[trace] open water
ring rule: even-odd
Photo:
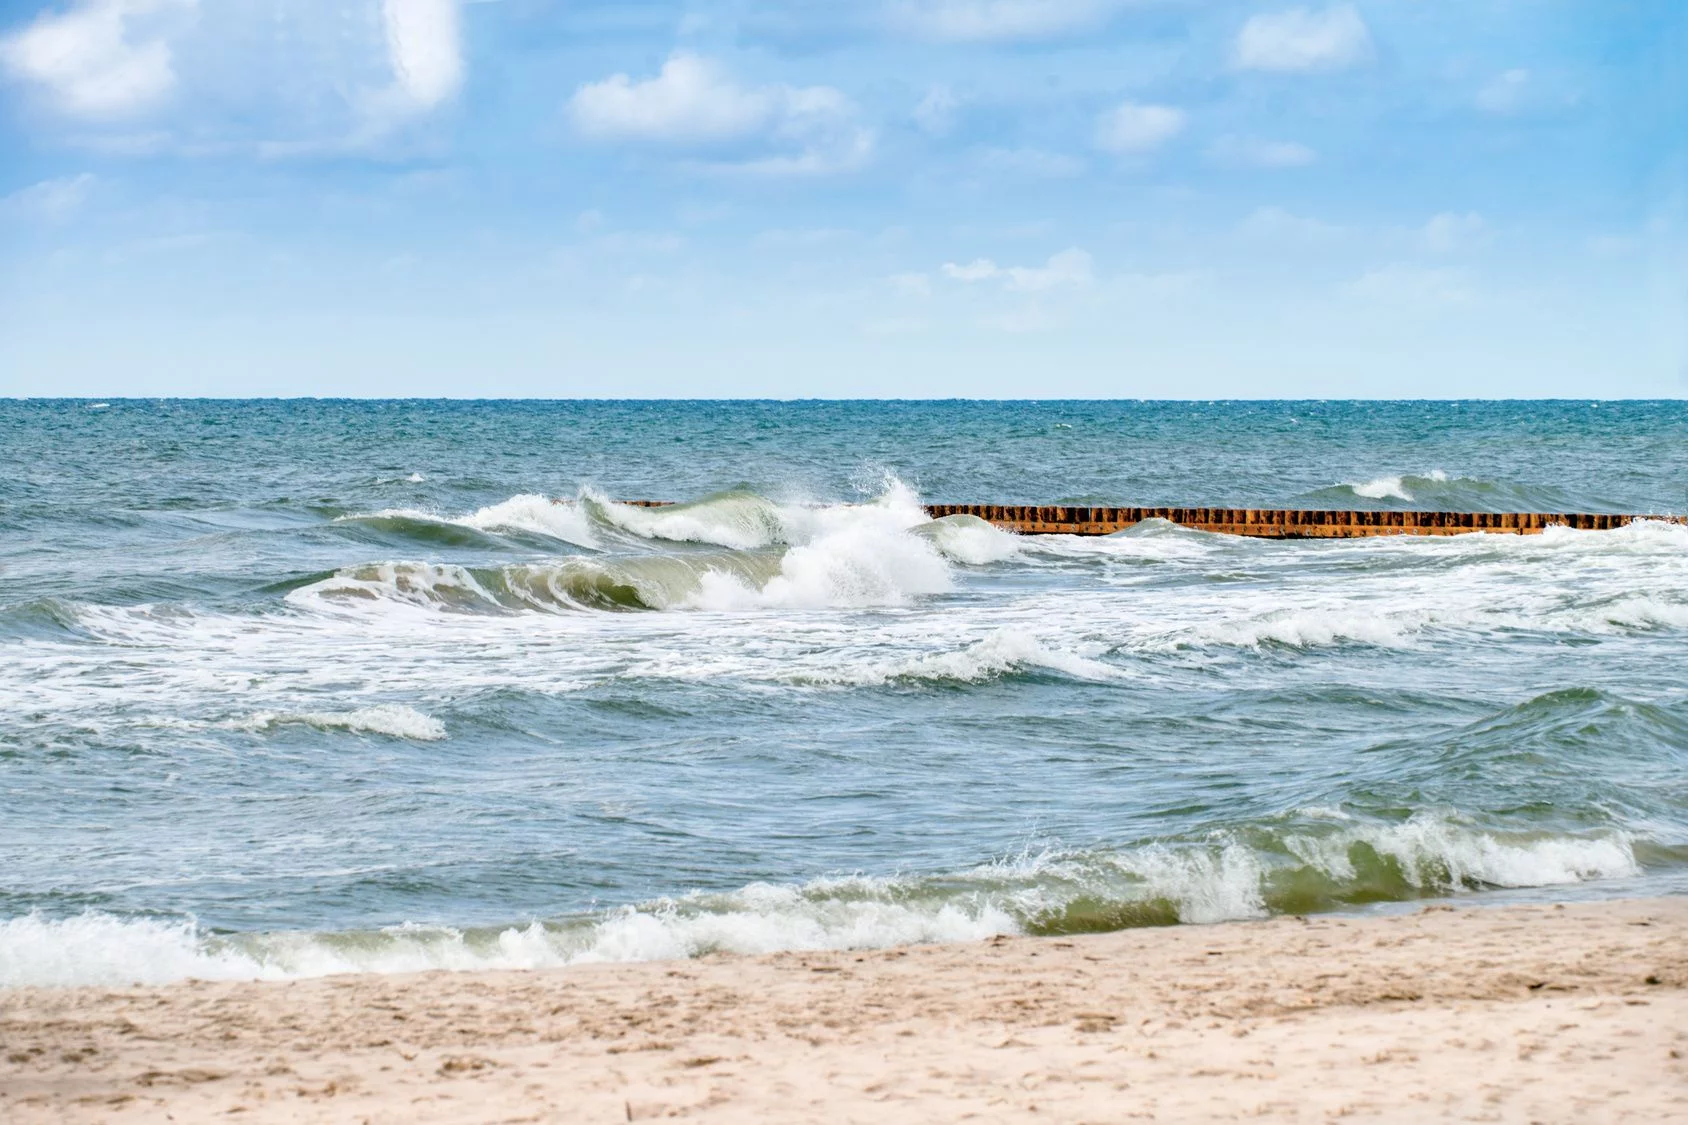
[[[1294,543],[1232,539],[1151,524],[1109,538],[1017,538],[967,518],[928,521],[920,500],[1676,512],[1688,509],[1688,403],[606,403],[62,401],[0,402],[0,986],[524,965],[1081,931],[1404,903],[1428,897],[1671,893],[1688,889],[1688,527],[1649,523],[1609,532]],[[618,506],[615,497],[690,501],[662,511]]]

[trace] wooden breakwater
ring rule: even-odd
[[[1351,510],[1191,507],[1106,507],[1063,505],[944,504],[925,504],[925,511],[934,518],[957,515],[971,515],[1018,534],[1058,534],[1096,536],[1119,532],[1144,521],[1160,519],[1182,527],[1223,534],[1265,538],[1352,538],[1391,535],[1443,536],[1468,533],[1537,534],[1549,527],[1560,526],[1580,530],[1609,530],[1642,520],[1688,524],[1688,516],[1593,513],[1507,513],[1400,510]],[[641,507],[669,507],[670,501],[625,501]]]
[[[1224,534],[1268,538],[1350,538],[1389,535],[1451,535],[1476,532],[1512,534],[1536,534],[1553,525],[1582,530],[1610,530],[1642,519],[1686,523],[1688,517],[1593,513],[1507,513],[1380,510],[1269,509],[1201,507],[1097,507],[1057,505],[928,504],[925,509],[931,516],[971,515],[1020,534],[1107,535],[1157,518],[1187,528]]]

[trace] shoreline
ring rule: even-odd
[[[619,1121],[665,1118],[710,1121],[1062,1121],[1362,1118],[1653,1121],[1688,1115],[1688,896],[1568,904],[1456,907],[1436,903],[1411,914],[1329,915],[847,952],[800,952],[545,969],[337,976],[281,982],[186,982],[158,987],[21,989],[0,993],[0,1118],[19,1124],[52,1121]]]

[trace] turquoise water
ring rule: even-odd
[[[904,942],[1253,917],[1457,895],[1660,893],[1688,883],[1688,528],[1652,523],[1610,532],[1298,543],[1229,539],[1152,524],[1107,539],[1017,538],[966,518],[927,521],[920,500],[1680,512],[1688,509],[1688,405],[1680,403],[576,403],[25,401],[0,405],[0,985],[532,964]],[[689,501],[671,510],[624,508],[613,497]]]

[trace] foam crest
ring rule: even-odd
[[[96,912],[52,921],[35,913],[0,923],[0,987],[302,977],[354,972],[538,968],[588,962],[676,959],[717,952],[763,954],[787,950],[866,949],[924,942],[973,940],[1001,933],[1067,933],[1179,922],[1199,924],[1484,889],[1541,887],[1632,876],[1640,871],[1629,835],[1514,835],[1476,827],[1449,813],[1423,813],[1397,823],[1364,823],[1321,809],[1318,816],[1297,814],[1300,829],[1241,828],[1187,841],[1150,841],[1118,849],[1037,855],[929,877],[825,877],[800,884],[754,883],[729,893],[698,892],[561,921],[467,930],[407,924],[370,932],[213,935],[185,920],[124,919]]]
[[[206,941],[192,922],[148,919],[122,919],[99,913],[52,921],[34,913],[0,922],[0,987],[160,984],[188,978],[209,979],[257,979],[269,975],[261,964],[236,950],[216,947]]]
[[[356,522],[404,526],[409,523],[461,527],[484,532],[527,532],[561,540],[577,546],[595,549],[598,540],[591,521],[579,505],[568,503],[556,503],[544,496],[536,494],[520,494],[463,516],[448,516],[422,509],[400,508],[344,515],[336,518],[336,522]]]
[[[738,550],[753,550],[787,542],[787,536],[781,510],[768,499],[747,491],[723,492],[689,503],[650,507],[618,503],[591,489],[582,489],[578,501],[580,508],[604,524],[642,538],[716,545]]]
[[[925,537],[948,559],[965,565],[980,566],[1011,560],[1021,555],[1021,539],[978,517],[969,515],[952,515],[913,528],[914,533]]]
[[[812,673],[799,678],[806,682],[870,686],[899,681],[978,683],[1030,669],[1047,669],[1078,679],[1101,682],[1127,679],[1127,671],[1076,652],[1052,648],[1025,632],[1000,630],[962,649],[824,673]]]
[[[1396,825],[1359,827],[1323,836],[1291,835],[1284,841],[1290,852],[1335,882],[1351,882],[1360,877],[1355,857],[1364,849],[1397,865],[1402,879],[1415,890],[1443,893],[1487,887],[1504,888],[1542,887],[1637,875],[1640,871],[1629,836],[1621,834],[1594,837],[1512,836],[1476,830],[1447,817],[1422,814]]]
[[[1297,648],[1322,647],[1347,643],[1358,643],[1386,647],[1399,646],[1426,623],[1427,615],[1420,610],[1390,613],[1339,606],[1322,606],[1269,611],[1263,614],[1202,625],[1163,639],[1172,644],[1218,645],[1252,647],[1275,644]]]
[[[1422,489],[1424,485],[1442,484],[1449,480],[1448,474],[1441,470],[1433,470],[1421,476],[1403,475],[1381,476],[1362,483],[1351,483],[1343,485],[1356,496],[1368,499],[1381,499],[1392,498],[1411,503],[1416,498],[1409,489],[1415,487]]]
[[[580,546],[593,547],[597,546],[597,537],[586,514],[578,505],[554,503],[549,497],[536,494],[522,494],[483,508],[454,522],[481,530],[515,530],[532,532],[560,539]]]
[[[324,730],[338,729],[356,733],[369,733],[416,741],[438,741],[447,738],[446,728],[441,721],[405,705],[381,704],[370,707],[344,712],[263,712],[235,725],[248,730],[266,730],[291,724],[301,724]]]
[[[1230,843],[1218,848],[1177,849],[1156,845],[1110,857],[1113,865],[1142,882],[1141,898],[1172,903],[1179,922],[1202,924],[1262,917],[1268,913],[1263,886],[1266,868],[1259,856],[1239,843]]]
[[[318,934],[297,932],[222,936],[209,934],[190,922],[120,918],[95,912],[55,921],[34,914],[0,923],[0,987],[157,984],[184,979],[287,979],[357,972],[395,973],[560,967],[572,964],[680,959],[719,952],[753,955],[789,950],[865,949],[926,942],[963,941],[1019,931],[1015,920],[997,905],[956,900],[899,901],[901,888],[895,880],[852,880],[859,885],[848,894],[827,893],[825,880],[808,887],[755,884],[727,895],[697,895],[612,910],[595,921],[463,931],[448,927],[404,925],[366,933]]]

